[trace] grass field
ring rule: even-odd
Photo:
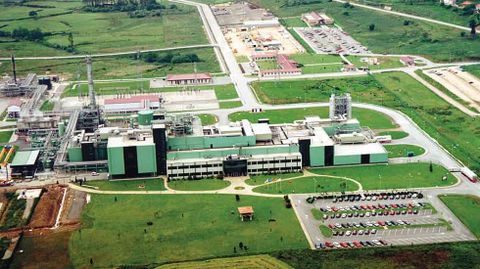
[[[94,267],[114,267],[122,265],[145,265],[199,259],[205,259],[236,254],[255,254],[278,250],[306,248],[307,243],[293,210],[285,208],[283,199],[242,196],[237,202],[234,195],[119,195],[116,203],[111,195],[93,195],[91,201],[84,210],[82,216],[84,228],[74,234],[70,241],[70,256],[75,267],[88,267],[92,258]],[[236,209],[240,206],[253,206],[255,213],[254,220],[250,222],[241,222]],[[248,250],[240,249],[240,241]]]
[[[413,153],[413,156],[417,156],[421,155],[425,153],[425,149],[421,147],[414,145],[402,145],[398,144],[400,145],[386,145],[384,146],[385,148],[388,152],[388,157],[391,158],[403,157],[407,157],[407,153]]]
[[[384,189],[400,189],[418,187],[416,188],[424,187],[447,186],[451,185],[457,182],[456,178],[448,172],[448,170],[438,165],[433,164],[433,172],[429,172],[429,163],[409,163],[407,164],[375,165],[326,168],[311,169],[312,172],[321,175],[329,175],[352,178],[356,180],[362,185],[365,190]],[[447,180],[441,180],[447,174]]]
[[[212,125],[218,122],[218,120],[216,116],[212,114],[201,114],[197,115],[201,120],[203,126],[208,125]]]
[[[160,64],[143,62],[143,60],[135,60],[132,54],[127,56],[107,57],[93,58],[94,79],[137,78],[141,77],[145,78],[152,77],[164,77],[169,74],[194,73],[194,64],[192,63]],[[33,72],[40,75],[45,74],[58,74],[63,78],[70,80],[87,80],[86,67],[84,59],[65,59],[61,60],[16,60],[17,74],[22,75]],[[194,49],[186,49],[169,51],[173,53],[188,54],[192,53],[197,55],[201,59],[196,64],[197,71],[201,72],[220,73],[221,69],[212,48],[198,48]],[[3,61],[0,65],[0,73],[10,72],[11,68],[11,61]]]
[[[13,133],[13,131],[1,131],[0,134],[0,143],[8,143]]]
[[[44,101],[40,108],[40,111],[52,111],[54,107],[55,103],[49,100],[45,100],[47,101]]]
[[[193,269],[197,268],[212,269],[218,269],[222,268],[229,269],[237,268],[260,269],[288,269],[293,268],[288,265],[270,256],[266,255],[255,255],[253,256],[248,256],[225,258],[221,258],[202,261],[191,262],[177,263],[165,265],[155,268],[158,269]]]
[[[280,19],[280,23],[286,27],[288,28],[295,27],[307,27],[308,25],[299,17],[292,17],[288,18],[284,18]]]
[[[344,8],[342,3],[326,1],[314,4],[294,5],[288,6],[287,1],[269,0],[254,0],[253,2],[263,7],[267,8],[279,17],[285,17],[300,16],[302,13],[314,10],[322,10],[335,19],[335,23],[339,25],[354,38],[366,46],[372,51],[376,53],[401,54],[417,54],[424,55],[432,59],[439,61],[459,60],[466,58],[474,58],[480,56],[480,39],[472,40],[472,39],[460,36],[462,31],[448,27],[426,22],[415,20],[413,24],[404,25],[405,18],[401,17],[356,7],[354,8]],[[369,24],[375,24],[375,31],[369,31]],[[416,9],[416,4],[411,7]],[[343,14],[348,11],[348,15]]]
[[[58,269],[72,269],[74,268],[70,261],[68,253],[68,243],[70,238],[71,232],[67,231],[68,232],[63,231],[41,236],[29,237],[31,236],[23,236],[20,241],[17,250],[23,250],[21,252],[16,250],[9,268],[39,269],[41,268]],[[53,259],[51,253],[55,253]]]
[[[170,181],[168,184],[169,187],[175,190],[184,191],[198,191],[213,190],[217,190],[225,188],[229,186],[230,182],[228,181],[216,179],[202,179],[200,180],[178,180]]]
[[[325,192],[333,192],[350,191],[354,191],[358,189],[358,185],[351,181],[347,180],[318,176],[314,176],[310,177],[305,177],[288,180],[272,183],[257,187],[253,189],[254,192],[272,194],[310,193]],[[346,188],[341,187],[343,183],[346,184]]]
[[[262,70],[267,70],[274,69],[278,69],[279,67],[278,63],[275,61],[267,61],[261,60],[263,61],[256,61],[257,64],[261,71]]]
[[[73,32],[74,48],[81,53],[98,53],[124,51],[129,51],[185,45],[204,44],[208,42],[204,32],[202,22],[196,8],[188,6],[177,4],[178,10],[165,10],[163,15],[158,17],[130,18],[126,12],[115,12],[107,13],[103,12],[89,13],[78,10],[82,5],[81,1],[64,2],[60,1],[41,1],[42,5],[56,6],[55,8],[40,9],[38,19],[30,18],[18,20],[29,16],[24,7],[14,6],[4,7],[0,13],[2,20],[4,15],[8,16],[8,21],[4,21],[5,26],[1,29],[10,31],[21,26],[28,29],[33,29],[39,27],[42,31],[57,33],[46,38],[46,42],[65,46],[69,45],[67,34],[61,33]],[[16,42],[2,37],[0,45],[0,56],[5,57],[13,53],[19,56],[41,56],[67,54],[66,51],[47,48],[38,43],[24,42]],[[69,12],[68,14],[49,16],[53,13],[62,13]],[[29,10],[38,10],[38,8],[29,8]],[[161,1],[168,6],[168,2]]]
[[[480,64],[476,64],[478,65],[473,65],[465,66],[461,67],[466,71],[467,71],[472,74],[478,77],[479,79],[480,77]]]
[[[477,268],[480,261],[480,242],[475,242],[449,243],[438,244],[407,246],[400,246],[380,248],[345,249],[341,250],[324,251],[312,250],[288,250],[271,253],[271,255],[295,268],[361,268],[380,269],[387,268],[392,269],[415,268]]]
[[[241,112],[237,112],[229,115],[229,119],[232,121],[239,121],[246,118],[252,122],[257,122],[259,119],[266,118],[270,119],[270,123],[274,124],[285,123],[290,123],[296,120],[301,120],[306,116],[318,115],[322,118],[328,118],[328,107],[320,107],[316,108],[293,109],[275,110],[265,110],[259,113]],[[388,116],[378,112],[370,110],[358,108],[353,108],[352,117],[357,118],[362,126],[368,126],[373,129],[384,129],[395,128],[396,126]]]
[[[6,208],[2,216],[0,227],[0,231],[5,231],[14,228],[19,228],[26,224],[27,220],[22,217],[26,207],[26,199],[17,199],[17,195],[13,193],[7,193],[7,197],[9,201],[5,206]]]
[[[396,140],[404,138],[408,136],[409,134],[403,131],[384,131],[377,134],[382,136],[385,135],[390,135],[394,141],[395,140]]]
[[[165,190],[163,179],[158,179],[133,180],[110,180],[112,181],[102,180],[88,181],[83,185],[87,185],[96,187],[100,190],[117,191],[126,191],[159,190]]]
[[[351,55],[346,58],[353,64],[357,66],[355,67],[367,67],[371,70],[375,70],[386,69],[404,67],[404,66],[400,61],[398,57],[374,57],[378,59],[379,63],[378,65],[372,65],[361,61],[362,58],[370,58],[368,57],[353,56]]]
[[[240,107],[242,106],[242,102],[240,101],[223,101],[225,102],[220,102],[219,105],[221,109],[228,109],[233,108]]]
[[[181,87],[175,87],[153,88],[149,88],[149,81],[145,81],[141,82],[137,81],[130,81],[126,82],[119,82],[97,83],[95,85],[95,91],[97,95],[115,95],[121,93],[131,94],[138,93],[142,93],[141,87],[143,83],[143,93],[173,92],[185,90]],[[190,89],[205,90],[214,90],[218,100],[225,100],[238,98],[238,95],[232,83],[227,85],[198,86],[188,88]],[[66,97],[79,96],[79,91],[82,96],[88,95],[88,84],[77,84],[77,88],[69,87],[63,92],[62,97]]]
[[[283,179],[301,176],[304,174],[302,173],[287,173],[283,174],[272,174],[254,175],[250,176],[250,178],[245,181],[246,184],[255,186],[261,184],[266,183],[267,180],[274,180]]]
[[[464,195],[440,195],[439,197],[442,201],[462,222],[476,237],[480,239],[480,213],[480,198],[476,196]]]

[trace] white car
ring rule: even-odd
[[[96,172],[94,171],[90,174],[93,176],[97,176],[100,175]]]

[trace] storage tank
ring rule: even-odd
[[[62,121],[58,123],[58,130],[59,136],[63,136],[65,133],[65,123]]]
[[[138,112],[138,124],[143,126],[147,126],[152,124],[151,123],[153,118],[153,111],[151,110],[144,110]]]

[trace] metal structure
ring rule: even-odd
[[[181,136],[190,135],[193,133],[193,126],[194,116],[189,114],[184,114],[180,115],[176,115],[174,116],[171,124],[172,124],[170,129],[173,135],[177,136]]]
[[[80,130],[85,130],[88,132],[92,132],[96,130],[99,125],[103,123],[102,115],[99,106],[97,105],[95,96],[93,78],[92,61],[91,57],[87,56],[86,59],[87,70],[89,95],[89,104],[82,109],[79,114],[77,123],[76,128]]]
[[[329,118],[332,120],[347,119],[351,119],[352,117],[352,103],[350,94],[346,93],[345,95],[341,96],[337,96],[334,94],[331,95],[330,100]]]

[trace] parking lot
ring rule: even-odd
[[[426,243],[475,240],[472,235],[457,232],[455,227],[444,219],[442,212],[438,212],[429,202],[428,198],[417,192],[397,192],[393,193],[357,194],[338,196],[321,196],[295,195],[291,196],[297,214],[314,247],[318,249],[331,248],[346,248],[377,247],[391,245],[422,244]]]
[[[371,52],[364,46],[357,41],[352,38],[351,36],[337,28],[325,26],[310,28],[293,28],[317,53],[322,54],[331,54],[335,53],[342,54],[370,54]]]

